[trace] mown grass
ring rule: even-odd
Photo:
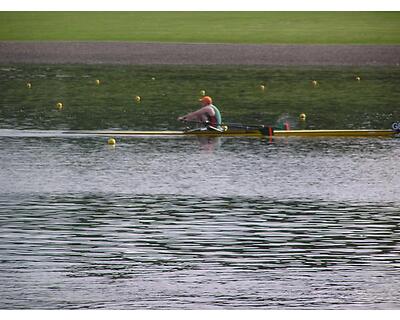
[[[0,128],[60,129],[103,129],[108,128],[161,130],[179,128],[183,125],[176,121],[177,117],[197,108],[201,90],[212,96],[217,106],[221,109],[224,121],[249,124],[281,124],[284,119],[290,121],[293,126],[299,126],[298,115],[304,111],[307,115],[306,128],[388,128],[392,122],[400,120],[400,69],[381,67],[306,67],[287,68],[275,67],[175,66],[116,66],[58,65],[20,65],[16,66],[0,66]],[[58,101],[63,102],[64,108],[60,111],[55,107]],[[141,102],[137,104],[133,98],[137,95],[141,96]],[[318,86],[314,87],[311,80],[317,80]],[[31,90],[26,87],[28,80],[32,85]],[[265,85],[265,92],[260,89],[260,84]],[[95,79],[102,81],[96,86]],[[362,78],[358,82],[356,76]]]
[[[117,41],[162,42],[235,43],[289,44],[400,44],[400,12],[0,12],[0,40],[21,40],[44,41],[56,40],[71,41]]]

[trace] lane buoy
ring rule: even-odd
[[[206,91],[205,90],[201,90],[200,93],[201,96],[205,96],[206,95]]]
[[[31,89],[32,85],[29,81],[26,85],[28,89]]]
[[[357,76],[354,78],[358,81],[360,81],[362,79],[358,76]]]
[[[141,101],[141,97],[139,96],[135,96],[134,98],[137,103],[140,103]]]
[[[100,85],[100,83],[101,83],[99,79],[96,79],[95,83],[96,81],[96,85]]]
[[[265,85],[260,85],[259,87],[261,90],[262,91],[266,90],[265,89]]]
[[[316,80],[312,80],[312,84],[315,88],[316,87],[319,85],[317,81]]]
[[[59,102],[56,104],[56,106],[58,110],[62,110],[63,108],[63,103]]]
[[[305,113],[301,113],[299,116],[299,118],[301,121],[305,121],[306,119],[306,114]]]
[[[116,140],[113,138],[109,138],[108,141],[108,145],[115,145],[116,144]]]

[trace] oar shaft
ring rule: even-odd
[[[257,129],[263,128],[267,128],[270,126],[262,125],[248,124],[232,123],[228,123],[224,122],[220,125],[224,126],[225,125],[229,127],[240,128],[247,128],[252,129],[250,128]],[[186,121],[185,119],[185,122],[189,123],[193,123],[206,125],[210,123],[209,122],[205,122],[193,120]]]

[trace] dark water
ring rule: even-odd
[[[82,137],[64,137],[58,132],[53,132],[44,137],[36,133],[24,134],[2,130],[0,142],[0,227],[0,304],[1,308],[102,308],[117,309],[170,308],[179,309],[252,308],[275,309],[397,309],[400,305],[400,225],[398,163],[399,139],[277,139],[271,143],[258,139],[224,139],[205,142],[192,138],[119,138],[115,149],[106,145],[106,138]]]
[[[207,95],[211,95],[222,113],[224,122],[282,126],[284,121],[289,121],[293,128],[303,126],[314,129],[389,129],[391,123],[400,119],[400,68],[380,67],[313,67],[271,68],[259,66],[147,66],[24,65],[0,66],[0,128],[5,129],[58,130],[71,129],[99,129],[116,128],[142,130],[155,130],[176,129],[183,126],[175,118],[199,107],[200,90],[205,90]],[[299,113],[307,113],[307,123],[298,123]],[[56,106],[59,101],[64,104],[60,111]],[[135,102],[135,96],[141,96],[141,103]],[[318,81],[316,88],[311,84],[311,80]],[[259,89],[260,84],[265,85],[265,91]],[[361,80],[357,81],[354,76],[360,76]],[[96,80],[100,80],[100,85],[96,85]],[[27,88],[28,82],[32,88]]]

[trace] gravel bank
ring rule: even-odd
[[[377,46],[371,45],[252,45],[230,44],[192,44],[158,43],[103,42],[19,42],[1,41],[0,46],[0,64],[27,63],[52,64],[134,64],[138,65],[155,64],[168,64],[185,65],[189,64],[204,65],[301,65],[312,66],[325,65],[342,66],[381,65],[400,66],[400,45]]]

